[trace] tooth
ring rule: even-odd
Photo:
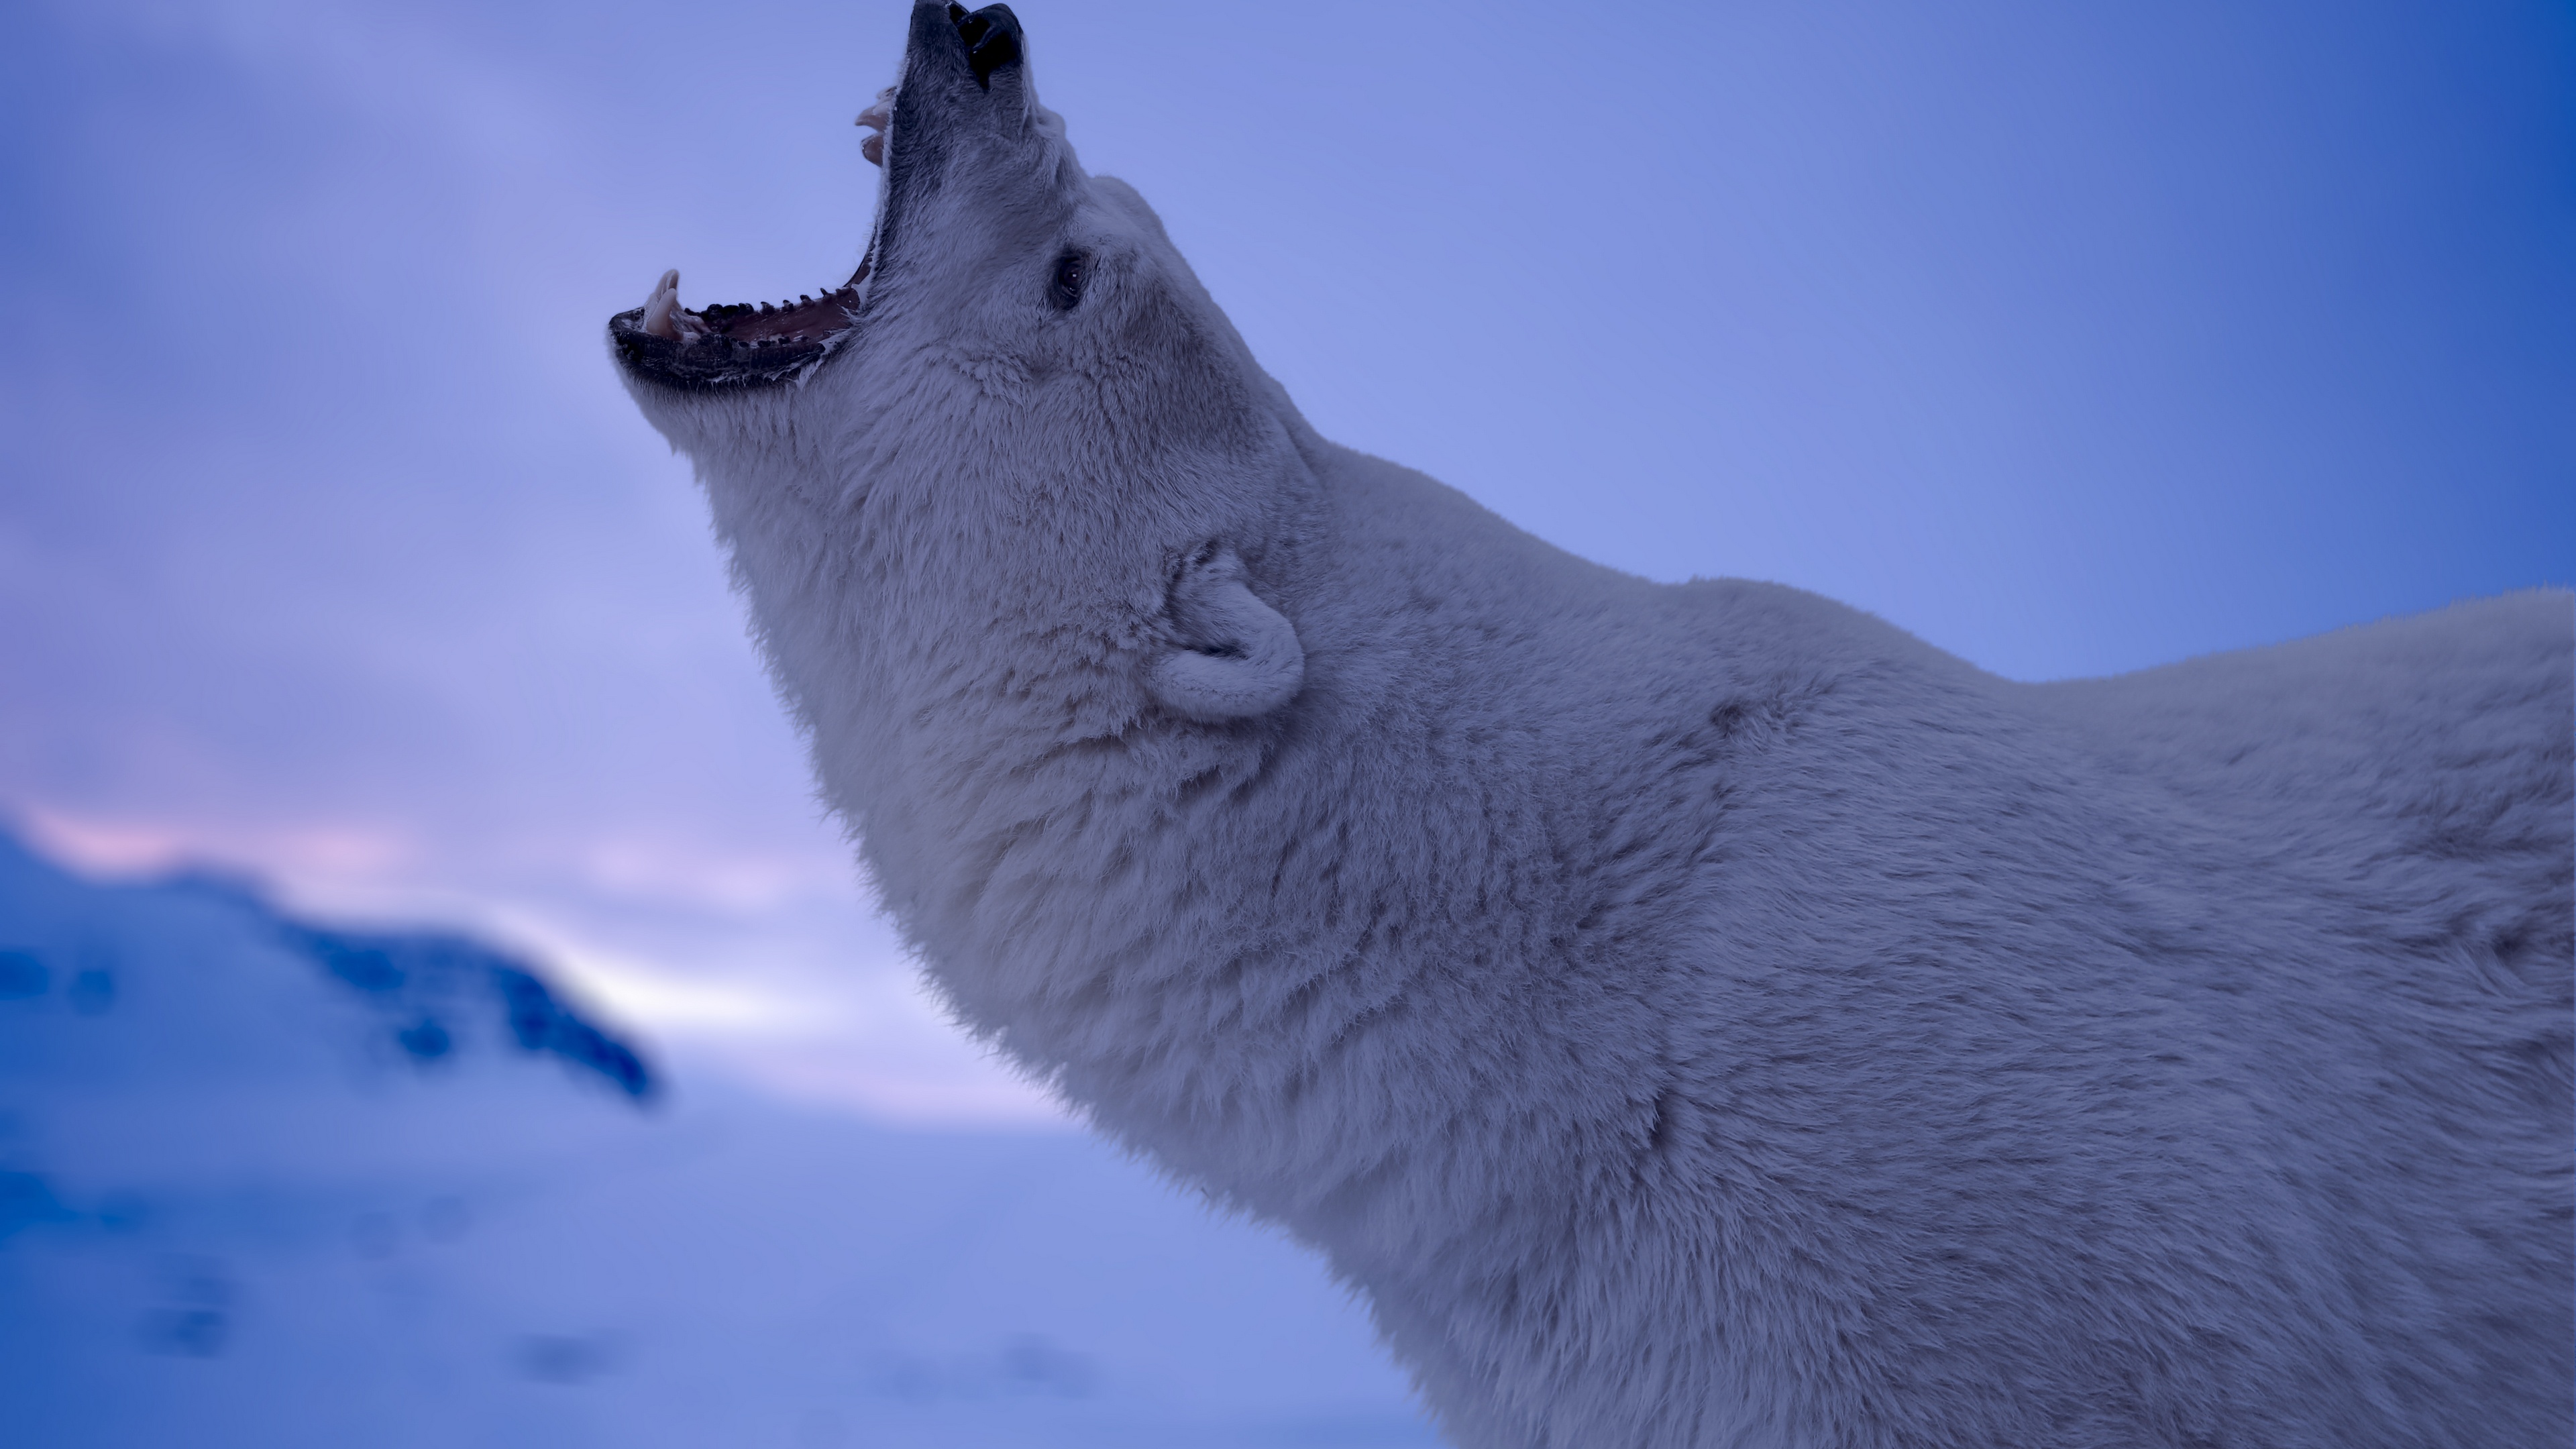
[[[800,305],[810,305],[813,301],[813,297],[809,294],[799,294],[799,301]]]
[[[674,322],[674,315],[678,310],[677,284],[679,273],[674,269],[665,272],[648,298],[642,321],[642,331],[674,341],[681,340],[679,328]]]
[[[871,164],[882,166],[886,132],[890,126],[894,90],[890,87],[881,93],[873,104],[859,114],[856,124],[872,131],[861,143],[862,157]]]

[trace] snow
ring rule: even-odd
[[[0,1393],[12,1442],[53,1445],[510,1446],[1428,1445],[1434,1442],[1355,1305],[1292,1243],[1209,1210],[1105,1146],[1073,1133],[908,1131],[681,1074],[567,997],[538,967],[457,936],[338,929],[287,919],[243,887],[204,879],[107,886],[69,876],[0,837]]]

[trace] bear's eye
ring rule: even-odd
[[[1050,290],[1051,300],[1059,310],[1071,310],[1080,302],[1088,270],[1087,259],[1081,253],[1069,253],[1056,260]]]

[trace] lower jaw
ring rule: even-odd
[[[666,273],[644,307],[617,314],[609,322],[610,341],[620,361],[636,376],[684,390],[706,391],[763,386],[791,380],[829,355],[851,334],[869,270],[864,261],[849,282],[817,299],[808,295],[795,302],[723,305],[690,312],[677,304],[677,272]]]
[[[718,335],[690,341],[670,340],[642,330],[643,309],[618,314],[610,320],[610,340],[619,360],[633,375],[671,387],[704,391],[757,387],[786,382],[825,358],[850,334],[847,327],[818,341],[765,341],[738,343]]]

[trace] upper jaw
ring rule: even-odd
[[[1006,4],[969,12],[960,6],[923,0],[912,11],[901,87],[884,93],[859,121],[888,133],[865,153],[884,169],[874,228],[866,255],[848,281],[817,298],[808,294],[799,302],[736,304],[692,310],[679,305],[676,271],[666,272],[643,306],[618,313],[607,324],[612,351],[630,378],[684,391],[705,392],[765,386],[803,378],[858,332],[868,309],[873,268],[919,193],[936,188],[947,159],[945,142],[967,118],[960,109],[992,110],[975,100],[1001,88],[1028,105],[1021,29]],[[912,103],[898,108],[898,93]]]

